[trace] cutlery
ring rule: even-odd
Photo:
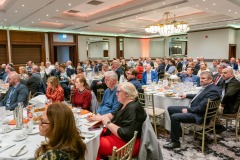
[[[10,144],[4,147],[0,146],[0,153],[16,145],[17,144],[12,144],[10,145]]]
[[[16,156],[21,153],[21,151],[27,146],[24,144],[22,145],[21,145],[15,149],[12,153],[12,155]]]

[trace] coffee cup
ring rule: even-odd
[[[3,125],[2,127],[4,131],[4,132],[8,132],[12,129],[8,126],[10,125]]]
[[[23,132],[21,131],[20,131],[15,134],[15,138],[16,140],[20,140],[24,138]]]

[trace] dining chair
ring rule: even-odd
[[[235,128],[236,142],[238,142],[238,130],[240,127],[240,106],[239,104],[238,111],[238,112],[234,114],[223,114],[222,113],[221,118],[226,120],[226,129],[228,126],[228,122],[231,121],[232,123],[232,120],[235,120]]]
[[[118,149],[117,148],[116,146],[113,147],[112,156],[111,154],[110,160],[131,160],[132,158],[132,154],[134,149],[135,143],[137,136],[138,132],[136,131],[135,130],[133,138],[127,143],[125,145]]]
[[[153,94],[139,93],[138,94],[138,100],[142,105],[146,111],[146,112],[152,120],[153,126],[154,126],[154,130],[157,137],[157,120],[158,118],[159,120],[158,122],[163,121],[163,126],[165,130],[165,114],[166,110],[158,108],[155,108],[154,101],[154,96]]]
[[[182,126],[182,139],[184,144],[184,137],[185,129],[187,129],[193,131],[195,138],[195,134],[197,133],[201,135],[202,135],[202,153],[204,153],[204,149],[205,135],[207,133],[213,131],[214,137],[214,143],[216,143],[216,136],[215,125],[217,113],[217,110],[220,104],[220,100],[213,101],[209,99],[208,100],[208,101],[204,117],[204,120],[202,124],[190,123],[192,124],[186,123],[183,123]],[[198,128],[202,129],[202,131],[196,132],[196,128]],[[186,124],[188,125],[186,126],[185,124]],[[193,127],[194,129],[191,128]]]

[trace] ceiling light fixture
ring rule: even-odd
[[[152,34],[158,33],[163,36],[169,36],[171,35],[180,33],[189,31],[190,28],[187,22],[181,21],[176,21],[174,15],[174,19],[171,23],[169,20],[170,17],[171,19],[170,12],[165,12],[162,20],[159,22],[157,22],[146,27],[145,26],[145,31],[148,33],[154,33]],[[162,22],[161,21],[164,21],[164,23]]]

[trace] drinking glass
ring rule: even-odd
[[[163,80],[163,85],[164,87],[168,86],[168,80]]]

